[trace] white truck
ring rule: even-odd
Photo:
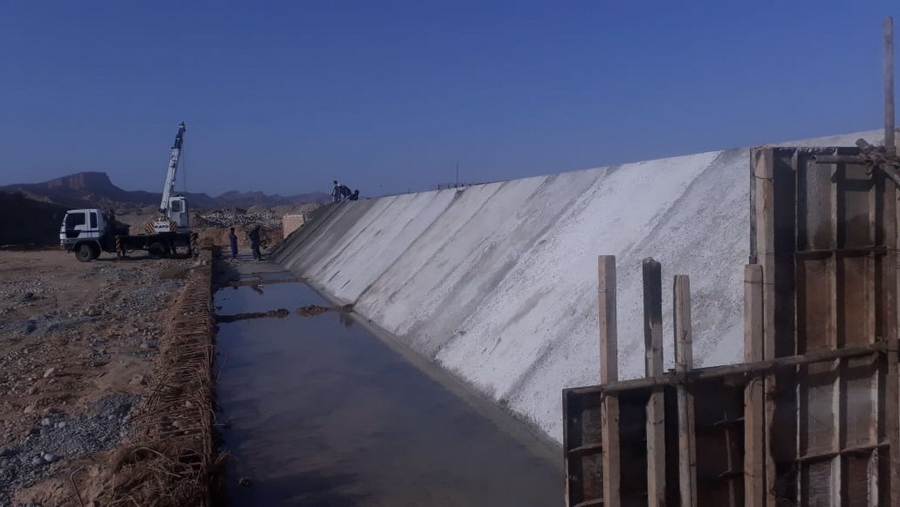
[[[179,126],[173,146],[159,211],[161,215],[141,234],[130,235],[128,226],[117,222],[111,210],[95,209],[79,209],[67,211],[59,232],[60,246],[64,250],[75,253],[78,260],[84,262],[98,258],[101,252],[116,253],[118,257],[124,257],[128,251],[145,250],[154,258],[176,255],[178,248],[185,248],[187,256],[194,254],[196,237],[190,230],[187,203],[184,196],[173,195],[175,178],[181,154],[185,125],[183,121]]]

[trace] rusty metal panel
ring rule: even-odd
[[[744,395],[746,379],[713,378],[692,383],[691,388],[694,394],[695,412],[695,427],[697,446],[697,505],[713,507],[718,506],[742,506],[744,495]]]
[[[602,505],[603,492],[602,475],[601,428],[601,393],[597,391],[581,392],[577,390],[568,389],[563,391],[564,433],[564,447],[567,479],[566,498],[568,506]]]
[[[744,375],[733,378],[712,378],[691,381],[687,386],[694,395],[695,429],[698,450],[696,458],[698,507],[743,506],[744,389],[748,380]],[[564,440],[567,468],[567,506],[602,505],[601,462],[602,449],[599,444],[599,418],[604,386],[564,390],[564,405],[566,421]],[[623,485],[621,492],[621,504],[628,507],[647,506],[647,469],[646,406],[653,388],[645,387],[618,392],[620,408],[620,468]],[[678,446],[671,445],[666,447],[666,501],[668,505],[678,505]],[[664,388],[666,416],[665,429],[667,441],[677,441],[676,391],[671,385]]]
[[[603,505],[601,428],[601,401],[604,395],[603,386],[563,390],[565,420],[564,443],[567,472],[567,506],[580,507]],[[647,459],[646,408],[652,392],[651,387],[618,392],[620,415],[620,458],[619,463],[623,486],[620,494],[621,505],[625,507],[643,507],[647,505]],[[678,497],[677,456],[677,446],[667,446],[667,484],[666,495],[669,505],[675,505]],[[674,409],[675,390],[670,387],[664,390],[666,417],[666,439],[677,439],[677,419]]]

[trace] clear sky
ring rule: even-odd
[[[336,178],[367,195],[431,189],[435,184],[454,181],[457,161],[463,182],[494,181],[742,146],[883,127],[882,17],[892,15],[900,33],[899,1],[749,1],[741,2],[462,0],[435,2],[416,0],[340,1],[61,1],[5,0],[0,9],[0,184],[37,182],[80,171],[105,171],[123,189],[161,191],[171,144],[179,121],[186,121],[185,167],[175,188],[216,195],[229,189],[287,194],[329,189]]]

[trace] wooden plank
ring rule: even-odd
[[[601,355],[600,381],[604,384],[618,381],[617,350],[616,290],[616,265],[614,256],[600,256],[598,260],[599,290],[600,351]],[[602,461],[603,475],[603,507],[619,507],[621,503],[620,498],[620,453],[619,430],[619,408],[617,394],[604,395],[601,410],[602,423],[601,438],[603,449]]]
[[[799,365],[832,361],[838,358],[858,358],[878,353],[885,353],[890,345],[883,343],[877,343],[873,345],[812,352],[804,355],[783,357],[759,362],[702,368],[693,370],[690,376],[691,380],[706,380],[723,377],[760,376],[793,368]],[[579,393],[599,392],[610,393],[660,386],[677,386],[677,377],[670,372],[656,377],[641,378],[617,382],[600,386],[593,386],[570,389]]]
[[[681,383],[677,386],[679,451],[679,489],[682,506],[695,506],[697,501],[696,488],[696,450],[693,397],[686,384]],[[685,275],[675,275],[673,299],[676,361],[676,372],[684,377],[693,369],[692,351],[692,333],[690,287],[689,277]]]
[[[765,496],[765,457],[764,453],[765,439],[764,431],[765,419],[765,409],[763,401],[763,378],[750,379],[745,391],[744,478],[745,507],[757,507],[763,505]],[[758,265],[746,265],[745,270],[744,301],[744,361],[750,363],[763,360],[763,278],[762,267]]]
[[[755,186],[755,214],[752,218],[756,225],[756,257],[763,273],[763,360],[775,359],[775,269],[774,246],[774,153],[772,148],[759,148],[751,151],[751,169]],[[775,402],[772,394],[776,389],[775,376],[765,377],[763,386],[765,410],[764,436],[765,441],[763,446],[765,482],[764,490],[766,495],[765,501],[762,505],[775,506],[776,469],[771,450],[771,431],[775,410]]]
[[[615,256],[600,256],[598,262],[599,290],[599,318],[601,363],[600,368],[600,380],[601,384],[616,382],[618,378],[617,349],[616,293],[616,271]]]
[[[662,387],[655,387],[648,400],[646,429],[647,439],[647,450],[648,506],[661,507],[666,505],[666,457],[664,393]],[[662,283],[660,263],[651,258],[643,259],[644,336],[645,346],[645,369],[647,377],[655,377],[663,374],[662,319]]]

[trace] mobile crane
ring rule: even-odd
[[[184,122],[180,122],[173,146],[159,209],[160,215],[153,225],[153,233],[180,232],[190,233],[189,218],[185,196],[173,195],[176,175],[182,149],[184,133],[186,129]]]
[[[186,128],[183,121],[179,126],[172,150],[157,219],[147,227],[143,234],[130,235],[129,226],[116,222],[113,210],[93,209],[79,209],[67,211],[60,229],[60,248],[74,253],[79,261],[86,262],[98,258],[101,252],[116,253],[121,259],[128,251],[145,250],[154,258],[165,257],[176,254],[178,248],[185,248],[189,257],[194,252],[196,236],[190,231],[187,203],[184,196],[174,194],[174,185],[183,144],[183,138]]]

